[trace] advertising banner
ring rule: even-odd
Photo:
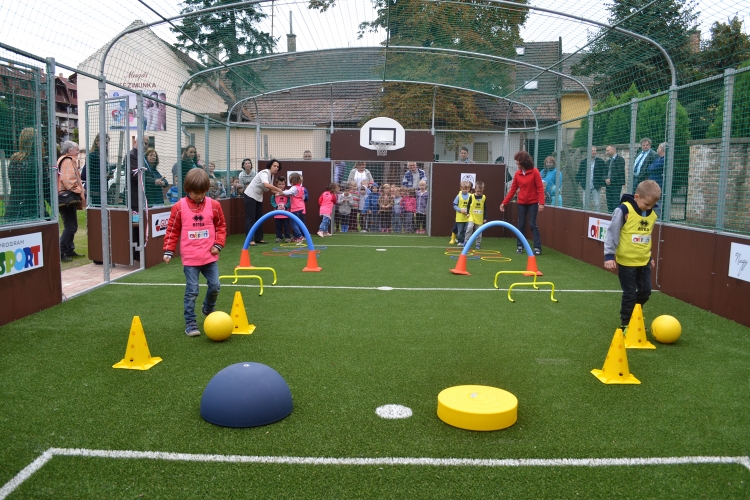
[[[588,238],[604,242],[606,238],[606,234],[610,224],[610,220],[606,220],[597,218],[589,217],[588,232]]]
[[[746,245],[738,243],[732,242],[730,250],[729,269],[728,276],[745,281],[750,282],[750,266],[748,266],[748,262],[750,262],[750,245]]]
[[[151,219],[151,234],[155,237],[161,236],[165,235],[167,227],[168,220],[170,215],[169,211],[165,212],[152,214]]]
[[[0,278],[43,267],[42,233],[35,233],[0,239]]]

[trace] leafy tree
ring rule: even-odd
[[[389,47],[399,46],[452,49],[511,58],[515,56],[514,46],[522,43],[520,29],[527,19],[528,10],[522,7],[528,0],[519,0],[519,9],[508,9],[478,1],[442,3],[413,0],[371,0],[377,12],[375,20],[362,22],[359,26],[359,37],[370,31],[387,30]],[[504,89],[512,89],[515,82],[513,68],[506,64],[442,53],[392,50],[388,52],[387,65],[384,72],[386,81],[436,82],[451,86],[497,94]],[[431,106],[432,87],[387,83],[380,99],[373,106],[380,115],[406,117],[405,127],[418,116],[419,128],[430,128],[428,112],[425,116],[423,103],[428,95]],[[478,129],[487,126],[486,119],[478,108],[472,92],[441,89],[438,94],[436,122],[443,120],[453,129]],[[309,8],[324,11],[335,6],[336,0],[309,0]],[[448,138],[452,146],[472,140],[471,134],[461,134]]]
[[[747,105],[750,100],[750,71],[735,75],[733,96],[731,137],[735,138],[742,137],[750,137],[750,112]],[[724,98],[722,93],[718,107],[715,119],[708,130],[707,137],[712,138],[721,138],[724,106]],[[750,67],[750,59],[744,63],[739,65],[738,69],[746,68]]]
[[[750,36],[742,32],[742,20],[736,16],[727,23],[715,22],[710,29],[711,37],[702,50],[701,57],[704,70],[708,76],[720,73],[729,68],[735,68],[740,64],[750,58]]]
[[[177,27],[181,29],[169,28],[176,34],[177,40],[176,47],[194,54],[208,66],[213,66],[218,64],[212,56],[227,64],[273,53],[275,41],[270,34],[259,30],[255,27],[267,15],[254,5],[239,9],[227,9],[183,18]],[[183,0],[181,13],[186,14],[217,6],[235,3],[235,0]],[[257,86],[257,80],[249,68],[237,68],[226,75],[231,81],[236,95],[247,84],[242,81],[244,79]]]
[[[671,76],[665,58],[655,46],[609,29],[604,28],[590,34],[589,39],[595,40],[588,51],[574,68],[574,73],[594,77],[593,94],[602,99],[611,93],[622,94],[632,84],[645,91],[655,92],[668,89],[671,82]],[[650,0],[615,0],[606,7],[609,12],[608,22],[626,30],[647,36],[665,48],[670,55],[677,69],[678,82],[682,83],[693,80],[698,76],[695,67],[695,54],[691,44],[697,14],[693,9],[693,0],[659,0],[639,14],[633,15],[635,11],[644,7]]]

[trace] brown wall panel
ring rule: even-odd
[[[0,289],[2,289],[2,305],[0,309],[0,326],[55,305],[62,301],[62,288],[59,243],[59,227],[57,222],[46,224],[6,230],[0,230],[0,238],[17,238],[27,234],[41,233],[42,241],[43,267],[0,278]]]
[[[153,228],[149,226],[149,237],[147,240],[145,248],[145,256],[146,258],[145,267],[150,268],[163,262],[163,254],[164,235],[153,237]],[[171,211],[171,207],[167,206],[168,207],[157,207],[149,209],[149,225],[151,224],[151,219],[152,215],[162,213],[168,213]],[[179,244],[174,255],[179,257]]]
[[[131,218],[128,210],[117,210],[109,209],[110,219],[109,226],[111,238],[111,251],[112,259],[115,264],[130,265]],[[89,258],[93,260],[102,260],[101,220],[101,211],[97,208],[89,208],[87,211],[87,223],[89,250]]]
[[[750,240],[730,237],[725,235],[717,235],[716,239],[714,263],[715,271],[712,287],[713,292],[710,310],[724,317],[729,317],[742,324],[750,326],[750,283],[728,275],[730,261],[733,257],[731,253],[731,243],[734,242],[750,246]]]
[[[337,130],[331,136],[330,154],[332,159],[337,160],[354,161],[358,160],[365,161],[409,161],[430,162],[434,161],[434,137],[430,132],[420,131],[406,131],[405,136],[405,144],[403,148],[387,152],[387,156],[378,156],[377,151],[364,148],[360,146],[360,132],[356,130]]]
[[[430,187],[431,197],[431,217],[432,221],[431,236],[450,236],[455,219],[455,212],[453,208],[453,201],[460,191],[460,179],[461,173],[476,173],[476,179],[485,183],[485,194],[488,198],[486,205],[486,221],[504,220],[499,208],[505,188],[505,166],[496,164],[482,164],[434,163],[432,167],[433,171],[432,183]],[[502,236],[503,232],[502,228],[491,228],[481,234],[485,236],[497,237]]]
[[[667,226],[662,228],[661,248],[658,253],[658,280],[661,291],[675,297],[707,310],[711,309],[711,302],[713,275],[715,268],[715,234],[701,231],[687,230],[680,228]],[[652,255],[657,255],[656,240],[652,248]]]

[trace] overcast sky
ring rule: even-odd
[[[0,0],[0,41],[44,57],[53,56],[60,62],[74,67],[107,43],[113,36],[138,19],[148,23],[158,20],[157,16],[137,0],[122,2],[111,0],[78,0],[71,2],[56,0]],[[286,51],[285,34],[289,32],[289,16],[291,10],[298,51],[355,46],[377,46],[383,38],[382,33],[368,34],[362,39],[357,39],[357,27],[360,22],[375,18],[371,0],[338,0],[338,4],[325,14],[306,9],[307,1],[273,1],[273,15],[266,19],[262,28],[279,38],[278,51]],[[571,52],[585,44],[587,32],[597,28],[546,14],[532,14],[521,33],[525,41],[552,41],[562,37],[564,52]],[[744,30],[747,34],[750,21],[750,2],[746,0],[705,0],[698,3],[696,10],[701,12],[699,28],[705,38],[713,21],[727,21],[737,13],[744,21]],[[606,23],[607,13],[601,0],[569,0],[563,3],[551,0],[535,0],[532,5],[551,9],[561,8],[568,13]],[[173,0],[148,0],[147,4],[167,18],[179,14],[180,2]],[[153,30],[167,42],[174,42],[174,37],[167,27],[158,27]],[[263,9],[270,15],[271,9],[267,2]],[[0,56],[9,57],[7,52],[0,50]],[[58,72],[69,73],[59,68]]]

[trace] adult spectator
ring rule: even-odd
[[[86,196],[83,187],[78,167],[79,145],[72,141],[64,141],[61,146],[61,155],[57,162],[58,168],[58,193],[70,192],[75,197],[80,198],[80,203],[63,205],[59,205],[59,213],[63,223],[64,229],[60,239],[61,262],[68,262],[75,258],[84,256],[75,252],[74,237],[78,228],[77,216],[76,211],[86,208]]]
[[[657,148],[657,158],[648,166],[647,173],[647,179],[655,181],[663,191],[663,179],[665,162],[665,158],[667,143],[663,142]]]
[[[416,162],[407,162],[407,171],[405,172],[401,183],[404,187],[417,189],[419,184],[419,180],[425,179],[425,174],[424,170],[418,168]]]
[[[196,148],[192,144],[184,150],[181,160],[181,172],[182,176],[181,178],[183,182],[187,174],[191,169],[196,168],[200,168],[196,160],[197,156]]]
[[[24,219],[40,218],[38,171],[35,159],[35,128],[29,127],[22,130],[19,137],[19,151],[12,155],[8,167],[7,173],[11,191],[6,206],[5,218],[9,222],[17,222]]]
[[[236,193],[240,193],[244,191],[256,175],[257,174],[253,167],[253,163],[251,159],[247,158],[242,160],[241,167],[242,170],[233,185]]]
[[[148,148],[145,154],[143,181],[145,189],[145,193],[147,206],[164,205],[164,189],[169,184],[166,178],[164,178],[158,170],[159,160],[157,152],[152,148]]]
[[[469,159],[469,152],[467,147],[462,145],[459,152],[459,156],[458,163],[471,163]]]
[[[604,151],[609,158],[607,166],[607,174],[605,180],[605,192],[608,212],[611,213],[619,206],[622,187],[625,183],[625,160],[619,155],[617,155],[615,147],[609,144]]]
[[[208,196],[213,199],[217,199],[226,198],[226,190],[222,181],[215,174],[215,169],[216,167],[214,162],[209,162],[208,166],[209,186]]]
[[[312,160],[312,154],[310,150],[305,150],[303,153],[303,160],[307,160],[306,161]]]
[[[101,151],[100,136],[98,133],[88,154],[86,166],[87,173],[86,178],[86,184],[89,194],[89,202],[94,206],[101,206],[101,199],[100,192],[101,188],[100,183],[101,178],[100,173],[100,165]],[[109,141],[109,137],[107,134],[105,148],[105,158]]]
[[[363,184],[367,189],[374,181],[373,176],[369,170],[365,168],[366,166],[365,162],[356,162],[354,167],[349,173],[347,181],[347,184],[351,182],[355,182],[358,189]]]
[[[651,139],[646,137],[646,138],[641,139],[640,143],[642,150],[636,158],[634,162],[633,171],[634,182],[633,184],[634,188],[641,182],[647,179],[648,167],[657,159],[658,155],[651,148],[652,143]]]
[[[603,160],[597,157],[597,148],[592,146],[590,159],[585,158],[581,160],[576,177],[577,182],[585,192],[588,188],[588,177],[592,176],[592,186],[589,192],[590,201],[588,206],[595,211],[600,211],[601,199],[600,189],[605,186],[606,167]]]
[[[272,159],[267,163],[267,168],[256,175],[244,191],[244,200],[246,220],[245,229],[246,235],[258,219],[262,218],[263,213],[263,209],[262,205],[264,192],[270,191],[279,195],[283,194],[283,191],[274,185],[274,177],[282,168],[281,164],[278,160]],[[258,226],[254,235],[254,240],[249,244],[252,246],[259,244],[267,244],[263,239],[262,227]]]
[[[545,192],[549,199],[552,206],[562,206],[562,197],[558,185],[562,185],[562,174],[556,167],[556,160],[554,156],[548,156],[545,160],[544,164],[545,170],[539,174],[541,174],[543,184]]]
[[[138,193],[140,189],[138,178],[138,160],[139,154],[143,154],[144,162],[144,170],[146,167],[145,153],[149,147],[149,138],[144,135],[142,140],[143,144],[140,150],[136,147],[136,142],[133,143],[134,147],[130,151],[129,156],[131,179],[130,201],[131,211],[136,212],[140,211],[139,206]]]
[[[500,205],[500,211],[504,212],[506,206],[518,190],[517,206],[518,214],[518,229],[522,235],[525,234],[526,219],[528,218],[534,242],[534,255],[540,255],[542,251],[540,233],[536,221],[538,212],[542,212],[544,208],[544,190],[540,172],[535,168],[533,158],[525,151],[519,151],[514,156],[518,168],[515,174],[510,188],[507,195]],[[517,253],[522,253],[524,248],[521,240],[517,238]]]

